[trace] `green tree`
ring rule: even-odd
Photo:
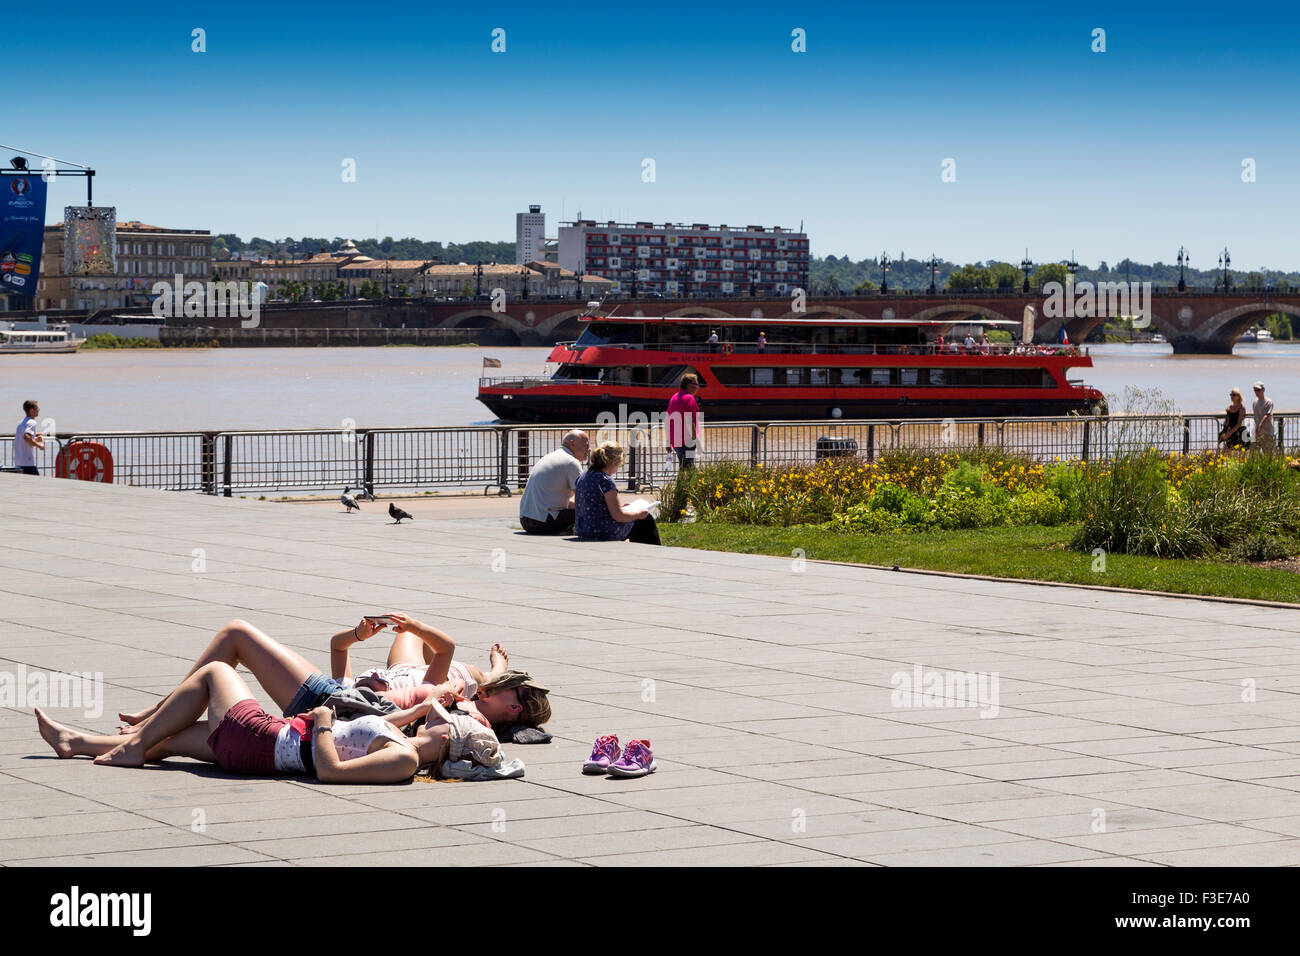
[[[981,290],[991,290],[994,286],[992,276],[989,269],[974,265],[966,265],[950,273],[947,279],[946,288],[950,291],[963,292]]]
[[[1000,290],[1013,289],[1019,287],[1023,280],[1023,273],[1014,266],[1008,263],[995,262],[990,265],[989,270],[994,287]]]
[[[1057,282],[1063,286],[1067,283],[1068,275],[1066,267],[1060,263],[1046,263],[1039,266],[1033,274],[1031,281],[1032,285],[1040,288],[1049,282]]]
[[[860,294],[877,291],[879,287],[876,283],[869,279],[864,279],[856,285],[854,289],[855,293]]]

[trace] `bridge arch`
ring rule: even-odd
[[[1254,302],[1222,310],[1204,321],[1195,333],[1182,329],[1173,330],[1180,338],[1193,334],[1197,341],[1196,351],[1230,353],[1237,339],[1252,326],[1271,314],[1280,313],[1300,318],[1300,306],[1291,304],[1268,302]]]
[[[521,340],[532,332],[525,324],[505,313],[497,313],[481,308],[465,310],[451,315],[438,324],[438,328],[477,328],[503,331],[513,334],[517,340]]]

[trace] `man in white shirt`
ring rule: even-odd
[[[25,416],[16,429],[13,450],[13,465],[26,474],[39,475],[39,471],[36,465],[35,450],[44,450],[45,446],[43,435],[38,431],[35,419],[40,413],[38,402],[29,399],[22,404]]]
[[[542,457],[536,464],[530,474],[520,501],[520,523],[526,534],[559,535],[572,533],[575,519],[574,488],[583,470],[581,463],[587,459],[589,451],[589,439],[585,432],[576,429],[567,433],[562,440],[560,448]]]

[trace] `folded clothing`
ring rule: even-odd
[[[476,764],[470,760],[447,760],[441,766],[441,775],[445,778],[474,781],[509,779],[523,777],[525,772],[525,766],[520,759],[515,758],[498,766],[484,766]]]
[[[518,744],[544,744],[552,742],[552,735],[538,728],[522,724],[518,724],[499,732],[500,741]]]

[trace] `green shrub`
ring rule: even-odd
[[[861,534],[876,534],[896,532],[903,530],[903,519],[897,514],[889,510],[876,508],[865,505],[854,505],[842,513],[835,515],[828,524],[832,527]]]
[[[1066,506],[1059,496],[1052,490],[1045,488],[1023,492],[1011,501],[1008,510],[1009,523],[1013,525],[1034,525],[1053,526],[1061,524],[1066,518]]]
[[[1087,483],[1089,479],[1087,467],[1080,463],[1059,462],[1045,468],[1045,487],[1054,493],[1063,504],[1066,519],[1077,520],[1083,516],[1082,501]]]
[[[904,506],[909,498],[913,497],[907,490],[899,485],[891,483],[879,485],[870,499],[870,508],[898,515],[902,514]]]
[[[934,497],[934,523],[942,529],[983,528],[1007,523],[1005,511],[995,499],[978,495],[968,488],[957,489],[945,487]]]
[[[1170,496],[1171,489],[1166,480],[1164,457],[1158,453],[1149,451],[1142,454],[1119,458],[1112,462],[1109,470],[1090,475],[1081,499],[1082,525],[1073,542],[1075,549],[1089,551],[1098,548],[1119,553],[1140,554],[1162,557],[1197,557],[1208,553],[1215,548],[1216,541],[1205,533],[1203,521],[1197,519],[1196,512],[1182,501],[1181,495]]]
[[[958,465],[947,473],[943,479],[943,486],[945,490],[967,491],[976,496],[983,496],[988,489],[985,479],[986,467],[967,460],[961,460]]]
[[[1300,543],[1293,539],[1264,534],[1250,534],[1232,545],[1228,550],[1227,555],[1237,560],[1253,562],[1279,560],[1285,559],[1300,552]]]
[[[936,521],[935,511],[929,500],[918,496],[910,495],[904,503],[901,514],[902,519],[906,526],[917,529],[925,529],[934,525]]]

